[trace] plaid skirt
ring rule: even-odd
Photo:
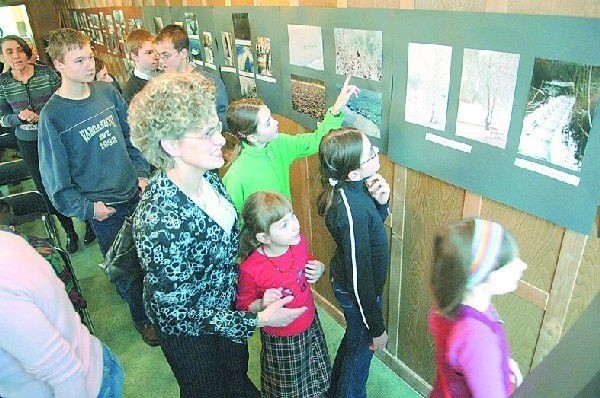
[[[308,330],[295,336],[283,337],[271,335],[261,331],[262,348],[261,353],[261,396],[267,398],[310,398],[323,396],[328,390],[331,380],[331,364],[323,331],[316,313],[313,322]]]

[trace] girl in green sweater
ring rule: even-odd
[[[223,178],[223,182],[232,198],[237,211],[241,212],[245,200],[255,192],[265,190],[279,192],[291,200],[289,170],[294,160],[315,154],[323,137],[331,130],[340,127],[345,117],[341,111],[352,95],[358,96],[360,90],[357,86],[348,84],[352,76],[348,76],[334,104],[328,111],[316,130],[312,133],[295,135],[279,134],[277,121],[272,117],[271,112],[262,100],[256,98],[239,100],[230,104],[227,114],[227,120],[229,131],[237,140],[229,168]]]

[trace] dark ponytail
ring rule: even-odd
[[[360,164],[363,146],[363,133],[358,129],[351,127],[344,127],[330,131],[328,135],[324,137],[320,144],[319,151],[319,155],[321,178],[323,189],[318,198],[317,205],[318,215],[325,216],[332,202],[333,195],[334,191],[342,186],[348,178],[348,174],[352,171],[360,168]]]
[[[225,136],[227,142],[223,150],[226,163],[228,167],[239,155],[241,151],[241,141],[248,143],[247,137],[255,133],[258,125],[257,115],[261,107],[265,105],[261,99],[255,98],[243,99],[232,102],[228,107],[226,115],[229,132]]]

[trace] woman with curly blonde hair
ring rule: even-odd
[[[257,314],[235,310],[239,234],[236,210],[215,169],[224,165],[222,147],[225,143],[215,108],[215,85],[197,73],[180,74],[175,72],[155,77],[132,100],[129,110],[132,142],[158,170],[151,178],[135,213],[133,232],[140,261],[144,272],[144,299],[146,312],[156,326],[161,348],[179,384],[181,397],[258,397],[259,393],[247,376],[248,349],[246,341],[258,326],[286,326],[305,311],[306,307],[294,309],[283,308],[293,297],[279,299]]]

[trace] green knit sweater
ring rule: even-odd
[[[61,83],[60,78],[54,70],[48,67],[41,65],[34,65],[34,73],[27,83],[23,83],[13,78],[10,70],[4,73],[0,74],[0,126],[5,127],[14,127],[17,138],[27,141],[36,141],[38,135],[37,124],[29,124],[18,118],[19,112],[24,109],[30,109],[39,115],[42,108],[52,95],[60,86]]]
[[[237,211],[241,212],[245,200],[255,192],[263,190],[276,191],[291,199],[289,169],[292,163],[297,159],[315,154],[323,137],[331,130],[340,127],[344,119],[343,112],[334,117],[329,110],[314,133],[291,135],[281,133],[264,148],[259,148],[243,143],[241,153],[229,168],[223,178],[223,182],[232,198]]]

